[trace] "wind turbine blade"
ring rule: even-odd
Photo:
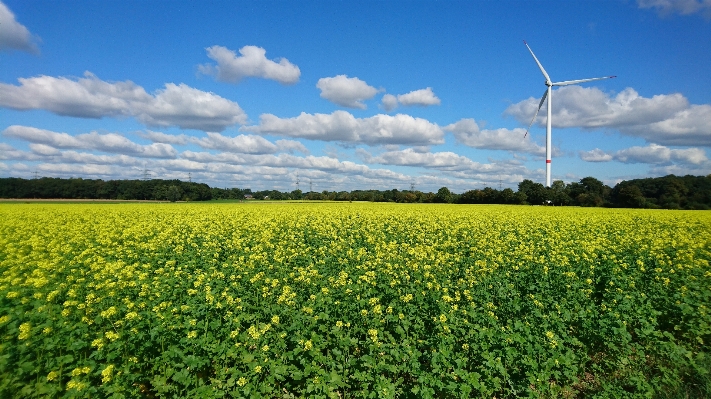
[[[576,84],[586,82],[600,80],[614,78],[617,76],[608,76],[606,77],[593,78],[585,79],[568,81],[558,82],[552,83],[552,86],[563,86],[572,84]]]
[[[547,83],[551,81],[550,80],[549,76],[545,70],[542,65],[536,57],[524,39],[524,43],[533,57],[535,61],[540,69],[545,78]]]
[[[540,102],[539,101],[539,106],[533,118],[526,131],[526,134],[524,135],[524,139],[526,137],[529,130],[536,118],[547,96],[548,90],[547,88],[543,95]]]

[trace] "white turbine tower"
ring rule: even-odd
[[[617,76],[610,76],[558,82],[551,82],[549,75],[547,73],[526,42],[524,40],[524,43],[533,57],[545,78],[546,79],[545,84],[547,88],[540,101],[539,106],[531,122],[528,127],[524,138],[527,134],[545,100],[548,99],[547,106],[546,140],[546,187],[551,187],[551,115],[552,111],[551,100],[552,86],[563,86],[604,79],[613,78]]]

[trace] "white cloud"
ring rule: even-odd
[[[381,108],[388,112],[394,110],[398,105],[398,101],[396,96],[390,94],[386,94],[382,97],[381,104]]]
[[[597,148],[593,150],[580,153],[581,160],[592,162],[606,162],[614,160],[624,163],[669,164],[675,162],[688,165],[701,165],[708,162],[705,151],[699,148],[673,149],[657,144],[651,144],[646,146],[635,146],[610,153],[604,151]]]
[[[397,95],[385,94],[381,101],[381,108],[388,112],[398,107],[398,105],[409,106],[421,106],[440,105],[441,101],[432,91],[431,87],[424,88],[426,89],[415,90],[405,94]]]
[[[14,125],[7,128],[2,132],[3,136],[21,139],[33,143],[55,148],[91,149],[105,152],[127,154],[141,157],[164,158],[174,158],[178,152],[171,146],[167,144],[155,143],[148,145],[142,145],[135,143],[120,135],[115,133],[101,134],[94,132],[72,136],[66,133],[61,133],[25,126]],[[46,147],[39,147],[43,152],[48,153]]]
[[[280,151],[292,153],[295,152],[299,152],[303,154],[309,154],[310,152],[303,144],[297,141],[291,140],[286,140],[282,139],[275,142],[276,146],[278,147]]]
[[[585,151],[580,151],[580,157],[583,161],[590,162],[607,162],[613,160],[613,156],[598,148],[593,149],[595,150]]]
[[[183,84],[166,83],[164,88],[151,95],[143,88],[130,81],[112,83],[101,80],[89,72],[85,72],[84,77],[75,80],[64,77],[42,76],[18,79],[20,86],[0,83],[0,106],[18,110],[43,109],[59,115],[85,118],[124,117],[132,116],[148,126],[158,126],[162,127],[175,126],[186,129],[195,129],[207,131],[222,131],[228,126],[245,123],[248,117],[238,104],[212,93],[201,91]]]
[[[428,88],[412,91],[406,94],[398,95],[397,98],[400,104],[407,106],[421,106],[440,105],[441,101],[433,92],[431,87],[426,87]]]
[[[331,114],[313,114],[301,113],[298,117],[290,118],[280,118],[271,114],[261,114],[259,125],[241,127],[240,130],[291,137],[296,137],[315,140],[332,141],[348,143],[362,143],[370,145],[395,144],[420,145],[430,145],[443,143],[443,131],[439,126],[421,118],[415,118],[409,115],[399,114],[393,116],[381,114],[366,118],[356,118],[351,114],[345,111],[336,111]]]
[[[213,154],[205,152],[198,152],[186,151],[181,154],[181,157],[192,162],[209,165],[212,170],[229,170],[233,171],[244,170],[240,168],[232,168],[228,166],[255,166],[278,169],[283,168],[318,171],[348,175],[358,175],[373,178],[386,178],[402,180],[408,179],[405,175],[385,169],[373,169],[367,166],[349,161],[342,161],[324,156],[319,157],[308,155],[310,156],[301,157],[289,154],[265,155],[230,154],[226,153]]]
[[[35,154],[24,151],[18,150],[8,144],[4,143],[0,143],[0,160],[28,160],[30,161],[40,159],[40,157]]]
[[[368,107],[362,101],[370,99],[378,93],[378,89],[369,85],[356,77],[348,78],[347,75],[338,75],[338,76],[319,79],[316,86],[321,90],[321,97],[344,107],[353,108],[365,109]]]
[[[660,16],[665,16],[676,13],[683,15],[688,15],[697,13],[701,13],[706,18],[711,18],[711,1],[707,0],[637,0],[637,3],[640,8],[647,9],[651,8],[656,10]]]
[[[525,137],[525,129],[518,128],[511,130],[503,128],[492,130],[481,130],[475,120],[467,118],[463,119],[442,128],[446,131],[451,131],[454,135],[457,141],[470,147],[484,149],[503,150],[515,152],[522,152],[540,156],[545,156],[545,147],[538,145],[531,140],[529,135]],[[558,152],[557,148],[554,152]]]
[[[113,165],[77,164],[47,163],[44,163],[37,165],[36,170],[41,171],[43,176],[54,176],[58,175],[71,176],[83,176],[87,177],[96,176],[123,176],[120,172],[120,168]]]
[[[44,156],[49,156],[60,155],[61,151],[54,147],[44,144],[32,143],[28,146],[33,153]]]
[[[421,152],[411,148],[401,150],[384,152],[376,156],[372,156],[364,150],[359,150],[359,155],[368,163],[374,163],[388,165],[419,167],[435,169],[452,172],[465,172],[460,176],[465,177],[466,173],[493,174],[510,174],[514,173],[523,174],[527,174],[528,170],[518,162],[514,161],[500,162],[496,162],[485,164],[473,161],[467,157],[451,152]]]
[[[286,58],[279,59],[275,62],[266,58],[266,50],[256,46],[244,46],[239,51],[240,57],[234,51],[222,46],[215,45],[206,49],[209,58],[215,61],[218,65],[206,64],[198,66],[200,72],[215,76],[220,81],[235,83],[246,77],[254,77],[274,80],[284,84],[293,84],[299,81],[300,74],[299,67],[291,63]]]
[[[173,135],[155,131],[147,130],[144,132],[136,132],[141,137],[147,139],[155,143],[159,143],[180,145],[184,145],[188,143],[189,136],[183,134],[177,135]]]
[[[0,2],[0,50],[17,50],[26,51],[32,53],[40,53],[35,42],[37,38],[33,36],[25,26],[16,21],[14,14],[4,3]]]
[[[267,154],[277,152],[279,148],[274,144],[260,136],[250,135],[239,135],[235,137],[229,137],[216,133],[208,132],[206,138],[193,139],[192,141],[203,148],[218,150],[229,152],[251,154]]]
[[[649,142],[667,145],[698,145],[711,146],[711,104],[691,105],[682,94],[658,95],[648,98],[640,96],[634,89],[628,88],[613,97],[597,88],[586,88],[578,86],[565,86],[553,92],[554,103],[552,119],[552,125],[558,128],[579,127],[587,129],[616,128],[623,134],[642,138]],[[539,100],[532,97],[507,108],[504,113],[514,116],[519,122],[527,124],[535,112]],[[538,125],[543,126],[545,122],[545,113],[541,113],[537,119]]]

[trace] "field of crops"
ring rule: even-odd
[[[711,394],[708,371],[711,367],[711,212],[520,207],[338,203],[247,204],[0,204],[0,397],[187,397],[322,398],[461,397],[707,397]]]

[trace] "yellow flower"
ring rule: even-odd
[[[88,386],[87,385],[87,384],[83,382],[77,381],[72,379],[68,382],[66,386],[67,390],[76,389],[74,390],[80,391]]]
[[[102,378],[102,383],[106,383],[111,381],[114,368],[114,364],[113,366],[112,364],[108,366],[101,372]]]
[[[197,331],[194,330],[189,332],[188,331],[187,338],[191,339],[196,337],[197,335]]]
[[[82,367],[73,369],[71,375],[77,377],[75,376],[79,376],[83,374],[88,374],[91,370],[89,367],[85,366],[86,367]]]
[[[442,314],[439,316],[439,320],[441,323],[445,323],[447,320],[447,319],[446,315]]]
[[[104,345],[104,341],[103,338],[98,338],[94,340],[93,340],[91,344],[91,346],[95,347],[99,350],[101,350],[102,349]]]
[[[269,350],[269,346],[268,345],[264,345],[262,348],[262,352],[263,351],[265,352]]]
[[[28,339],[31,335],[31,324],[28,322],[24,322],[26,323],[22,323],[19,327],[20,333],[18,337],[19,340],[23,340]]]
[[[273,324],[278,325],[280,321],[280,319],[278,315],[274,315],[271,319],[271,320]]]
[[[340,328],[343,327],[343,322],[339,320],[339,321],[336,322],[336,327]]]
[[[51,371],[47,376],[46,378],[48,382],[51,381],[55,380],[58,376],[59,378],[59,373],[56,371]]]
[[[243,377],[240,377],[238,381],[237,380],[237,384],[240,386],[243,386],[247,384],[247,380]]]
[[[312,341],[310,340],[309,340],[305,342],[304,345],[305,350],[309,350],[312,349],[313,345]]]
[[[261,373],[262,369],[262,367],[258,365],[258,366],[255,367],[254,370],[255,373]]]
[[[368,334],[373,342],[377,342],[378,340],[378,333],[377,329],[369,329],[368,332]]]
[[[119,334],[113,331],[109,331],[105,333],[106,338],[110,339],[108,340],[114,341],[119,338]]]

